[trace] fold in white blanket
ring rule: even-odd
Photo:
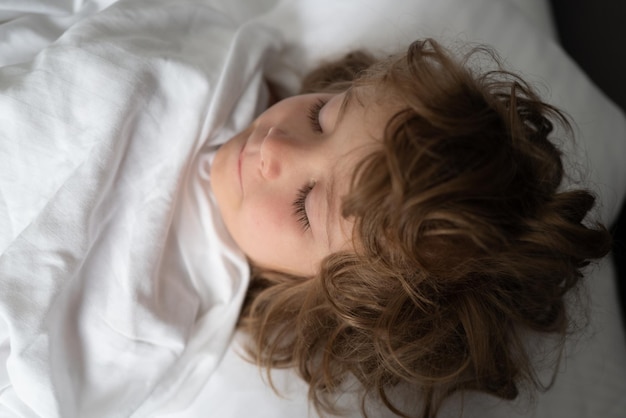
[[[221,226],[209,190],[208,166],[211,148],[243,128],[267,101],[261,74],[265,60],[278,45],[277,37],[266,29],[238,25],[219,11],[190,0],[120,2],[75,24],[31,62],[0,68],[0,358],[7,366],[0,369],[0,411],[20,416],[73,417],[151,416],[155,410],[165,412],[183,407],[200,389],[218,363],[231,336],[248,280],[247,264]]]

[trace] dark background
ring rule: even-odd
[[[561,43],[565,49],[602,91],[626,112],[626,0],[551,0],[552,10]],[[626,326],[626,209],[623,205],[618,221],[611,228],[614,235],[613,257],[616,263],[618,287],[622,304],[622,324]],[[626,137],[620,139],[626,142]]]

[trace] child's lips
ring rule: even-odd
[[[241,146],[238,157],[237,166],[237,173],[242,195],[244,191],[243,180],[245,167],[243,166],[252,162],[246,160],[251,156],[260,154],[258,149],[262,141],[262,137],[259,137],[259,133],[253,124],[243,136],[243,143]]]

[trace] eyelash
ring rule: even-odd
[[[299,223],[301,224],[304,231],[308,230],[310,228],[310,224],[308,216],[306,211],[305,202],[308,195],[314,187],[314,183],[310,183],[300,188],[298,191],[296,198],[292,204],[294,211],[293,213]]]
[[[323,99],[319,99],[313,103],[310,107],[308,113],[308,117],[310,121],[312,130],[317,133],[324,133],[319,120],[319,115],[321,110],[327,101]]]

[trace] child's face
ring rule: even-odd
[[[258,117],[249,128],[232,138],[217,151],[211,170],[212,185],[217,202],[227,229],[245,254],[258,266],[283,272],[306,276],[316,274],[322,258],[337,251],[351,249],[352,221],[341,216],[341,199],[348,191],[355,165],[375,147],[391,114],[389,110],[369,99],[363,87],[357,96],[346,101],[346,107],[341,109],[347,94],[315,94],[296,96],[277,103]]]

